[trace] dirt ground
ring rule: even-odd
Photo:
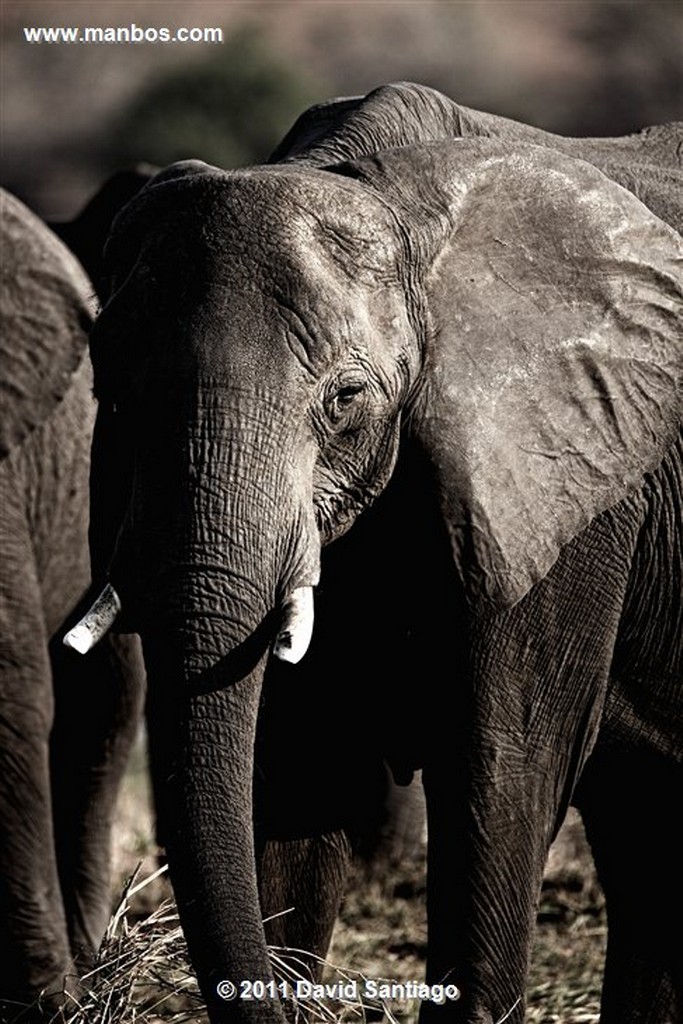
[[[529,1024],[590,1024],[599,1020],[599,994],[606,935],[604,906],[578,815],[572,811],[549,857],[539,911],[534,955],[527,996]],[[424,842],[414,843],[400,862],[369,871],[359,864],[350,883],[333,938],[324,979],[333,982],[355,979],[360,990],[366,978],[396,982],[423,981],[427,940],[425,900],[426,875]],[[120,801],[114,852],[116,898],[130,873],[141,863],[138,880],[150,875],[156,867],[147,782],[143,762],[138,758],[127,778]],[[146,1024],[193,1022],[202,1024],[206,1021],[196,997],[168,996],[168,978],[157,992],[153,978],[158,974],[157,953],[150,954],[151,969],[143,969],[130,994],[130,1020]],[[135,930],[127,948],[140,948],[141,963],[146,957],[144,946],[158,941],[158,926],[145,925],[144,915],[157,910],[160,902],[172,894],[163,875],[130,898],[131,912],[118,921],[118,931]],[[351,1000],[349,1005],[328,1004],[314,1011],[310,1020],[394,1021],[411,1024],[417,1020],[418,1000],[371,1002],[362,1007]],[[180,933],[162,948],[169,951],[168,960],[183,956]],[[96,1013],[75,1019],[74,1024],[109,1024],[106,1015]],[[178,929],[172,908],[165,914],[168,929]],[[115,1024],[129,1024],[123,1012]],[[192,982],[182,980],[184,993]]]

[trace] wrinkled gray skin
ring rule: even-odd
[[[109,638],[87,661],[62,647],[61,634],[91,600],[88,530],[90,448],[95,412],[86,337],[93,318],[92,288],[79,265],[51,231],[15,198],[2,192],[2,415],[0,421],[0,531],[2,538],[2,568],[0,572],[0,1019],[26,1021],[50,1016],[64,1000],[64,987],[76,996],[79,975],[90,968],[110,915],[109,843],[115,797],[133,737],[142,699],[144,676],[137,637]]]
[[[424,87],[401,85],[308,112],[267,165],[229,173],[193,161],[159,174],[119,216],[107,249],[115,291],[93,330],[91,347],[100,406],[94,458],[100,481],[116,467],[117,514],[94,516],[94,557],[121,595],[126,619],[142,633],[150,685],[152,743],[170,867],[189,948],[213,1022],[283,1019],[277,1003],[218,999],[217,981],[270,978],[257,892],[253,827],[279,812],[285,863],[292,832],[304,832],[331,726],[340,719],[347,729],[340,770],[348,775],[373,741],[403,774],[422,765],[429,815],[429,981],[457,984],[461,1000],[423,1006],[421,1019],[490,1024],[502,1018],[520,1023],[532,928],[547,849],[572,799],[584,816],[608,902],[609,932],[602,1024],[674,1020],[681,978],[667,923],[678,894],[672,805],[680,795],[681,565],[681,238],[657,216],[680,225],[680,134],[675,127],[651,130],[627,140],[566,141],[462,108]],[[269,652],[288,594],[319,579],[319,617],[310,652],[297,668],[268,665],[264,709],[302,688],[319,727],[270,716],[283,759],[268,763],[268,743],[256,747],[257,804],[251,806],[255,724]],[[322,835],[296,881],[311,885],[329,839]],[[302,790],[280,786],[288,756],[299,762]],[[258,803],[263,780],[277,795]],[[630,184],[648,206],[610,179]],[[332,840],[341,871],[344,850]]]
[[[634,194],[650,209],[680,233],[683,229],[683,200],[681,190],[683,121],[649,127],[633,135],[616,138],[566,138],[499,116],[465,107],[432,89],[410,83],[400,83],[378,89],[368,95],[335,100],[312,107],[301,116],[271,156],[271,162],[293,162],[320,167],[389,149],[411,145],[418,142],[427,144],[460,138],[489,138],[512,143],[521,142],[547,147],[593,164]]]

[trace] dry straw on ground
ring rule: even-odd
[[[96,968],[83,979],[84,995],[79,1002],[72,1001],[54,1024],[208,1024],[205,1010],[189,963],[175,905],[171,899],[163,899],[151,912],[139,917],[132,909],[140,894],[164,872],[163,868],[140,880],[140,867],[126,883],[121,899],[111,919]],[[526,1024],[595,1024],[599,1019],[599,975],[596,971],[596,958],[604,941],[604,925],[600,917],[578,913],[566,927],[554,930],[550,942],[542,923],[537,942],[537,964],[530,987]],[[417,1018],[417,1001],[399,1003],[365,1002],[360,998],[334,1001],[306,998],[287,1003],[291,1024],[334,1024],[338,1022],[410,1024]],[[300,951],[270,948],[276,978],[290,983],[309,978]],[[360,993],[366,974],[325,963],[324,974],[326,983],[356,981]],[[556,903],[558,914],[566,910],[566,895]],[[354,926],[352,920],[340,926],[341,933]]]
[[[203,1024],[206,1018],[201,997],[188,961],[186,947],[173,900],[163,900],[150,914],[135,921],[130,918],[132,898],[164,872],[164,867],[139,882],[140,867],[126,884],[119,904],[112,916],[95,968],[82,979],[86,994],[78,1001],[74,999],[53,1024],[191,1024]],[[362,1000],[342,999],[333,1001],[305,997],[289,1004],[289,1018],[292,1024],[334,1024],[339,1020],[365,1022],[369,1011],[375,1021],[380,1018],[391,1024],[399,1024],[387,1006],[380,1002],[367,1005]],[[297,950],[269,947],[276,980],[287,982],[291,988],[299,981],[309,981],[310,977],[303,958],[310,955]],[[358,972],[346,971],[321,961],[329,978],[341,984],[362,977]]]

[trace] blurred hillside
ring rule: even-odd
[[[363,93],[386,81],[406,79],[430,84],[468,105],[504,114],[565,134],[622,134],[652,123],[683,118],[683,4],[656,0],[578,0],[572,3],[525,0],[320,0],[157,2],[153,0],[105,0],[97,5],[70,0],[3,0],[2,182],[47,216],[71,216],[106,174],[124,164],[142,160],[160,164],[191,155],[230,167],[263,159],[305,105],[333,96]],[[28,44],[23,33],[24,26],[128,26],[133,23],[142,28],[222,27],[223,44]]]

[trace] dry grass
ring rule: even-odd
[[[578,892],[556,889],[547,893],[542,903],[527,995],[528,1003],[527,1024],[597,1024],[600,1016],[600,992],[607,930],[602,897],[589,887]]]
[[[112,916],[95,968],[82,979],[85,994],[81,1000],[62,1012],[59,1024],[156,1024],[161,1021],[175,1023],[205,1020],[195,979],[187,961],[186,949],[175,907],[171,899],[164,899],[148,914],[137,918],[132,908],[134,898],[166,869],[161,868],[141,881],[139,867],[125,885],[120,901]]]
[[[149,913],[139,918],[133,907],[148,883],[155,884],[157,872],[141,882],[137,873],[131,878],[112,917],[96,969],[83,980],[87,995],[60,1018],[62,1024],[208,1024],[190,965],[175,907],[171,899],[164,899]],[[422,887],[415,878],[395,882],[393,894],[387,895],[385,886],[375,881],[351,890],[336,930],[330,962],[325,965],[324,979],[327,984],[355,981],[359,994],[346,1000],[306,998],[290,1004],[291,1020],[303,1024],[379,1021],[408,1024],[417,1020],[418,1000],[388,1003],[363,998],[363,980],[418,981],[423,977],[425,952]],[[591,1024],[599,1019],[599,983],[605,931],[601,913],[583,907],[569,908],[563,896],[552,904],[564,920],[540,922],[529,994],[528,1024]],[[276,977],[293,985],[308,977],[296,950],[270,949]]]
[[[126,884],[119,903],[112,916],[95,968],[82,979],[85,995],[62,1010],[53,1024],[209,1024],[188,958],[186,948],[173,899],[165,899],[151,912],[139,918],[134,910],[135,899],[166,871],[163,867],[141,880],[139,866]],[[332,999],[303,994],[289,1002],[289,1019],[294,1024],[332,1024],[339,1021],[362,1022],[381,1019],[398,1024],[390,1009],[382,1001],[366,1002],[362,996]],[[310,981],[310,975],[299,950],[269,947],[276,980],[295,992],[298,984]],[[324,964],[327,983],[355,987],[362,993],[363,974]]]
[[[147,784],[142,763],[137,764],[127,780],[121,800],[115,852],[119,896],[96,969],[84,981],[87,994],[79,1005],[62,1014],[62,1024],[208,1024],[190,965],[167,879],[152,869],[154,849]],[[416,1024],[418,1000],[386,1003],[362,999],[365,978],[402,982],[423,980],[427,944],[424,858],[415,857],[380,873],[358,870],[348,889],[324,973],[325,983],[356,981],[359,997],[345,1001],[307,999],[289,1006],[291,1020],[299,1024],[342,1021]],[[568,847],[557,851],[544,889],[528,993],[527,1024],[592,1024],[599,1020],[599,994],[606,930],[601,895],[577,826],[569,837]],[[291,982],[307,976],[296,951],[271,949],[276,977]],[[145,879],[138,863],[145,856]]]

